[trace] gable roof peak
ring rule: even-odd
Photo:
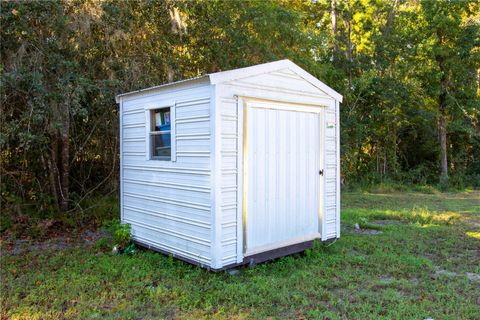
[[[342,103],[343,96],[309,73],[288,59],[285,59],[266,63],[237,69],[236,69],[208,74],[211,83],[214,84],[222,83],[242,78],[271,72],[287,68],[322,91],[336,100]]]

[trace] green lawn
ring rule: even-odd
[[[464,193],[424,194],[412,193],[374,194],[350,193],[342,195],[342,238],[329,246],[317,242],[312,250],[251,268],[240,268],[240,274],[232,275],[226,272],[212,273],[151,251],[141,251],[133,255],[114,255],[104,250],[93,248],[73,248],[55,251],[49,250],[12,256],[2,252],[1,285],[1,318],[24,319],[91,318],[132,319],[183,318],[232,318],[363,319],[480,319],[480,192]],[[373,235],[366,228],[383,232]],[[362,229],[357,230],[352,226],[358,222]]]

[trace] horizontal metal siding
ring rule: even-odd
[[[132,224],[132,234],[135,239],[145,244],[210,266],[212,260],[211,253],[212,212],[211,203],[211,162],[210,147],[211,141],[210,116],[210,99],[211,87],[207,85],[196,86],[172,90],[163,90],[157,94],[137,95],[123,102],[122,124],[123,175],[123,222]],[[175,101],[175,135],[176,161],[146,160],[146,144],[148,140],[146,136],[145,108],[168,105]]]
[[[162,212],[168,214],[174,215],[180,218],[192,219],[200,222],[208,223],[210,215],[210,211],[203,207],[187,204],[189,203],[173,204],[162,199],[155,199],[150,197],[146,197],[133,193],[124,193],[124,205],[136,209],[136,208],[141,209],[150,210],[156,212]]]
[[[172,183],[152,181],[144,181],[136,179],[130,179],[124,178],[124,184],[127,190],[135,190],[136,193],[141,194],[154,194],[154,195],[169,199],[174,199],[178,201],[191,202],[197,203],[201,206],[206,205],[210,205],[210,189],[195,186],[190,184],[171,182]]]
[[[237,101],[232,97],[223,97],[220,93],[218,114],[221,126],[220,132],[221,162],[221,219],[220,217],[221,225],[221,261],[222,265],[227,265],[236,263],[237,257],[237,173],[237,111]]]
[[[324,229],[325,234],[321,236],[323,240],[333,239],[337,237],[337,200],[337,167],[338,163],[337,154],[337,133],[336,128],[338,124],[336,122],[335,106],[334,105],[327,107],[325,114],[325,130],[324,128],[325,135],[324,142],[325,140],[324,161],[325,166],[324,169],[324,175],[325,179],[324,184],[325,188],[324,195],[324,213],[323,217]]]
[[[169,236],[163,237],[161,231],[144,224],[134,224],[126,218],[125,218],[124,222],[132,224],[132,237],[137,240],[145,244],[171,253],[180,256],[184,257],[203,264],[210,265],[211,257],[209,245],[198,244],[192,241]]]
[[[180,157],[180,159],[177,158],[176,163],[186,167],[192,167],[207,168],[210,163],[210,157]],[[140,153],[132,153],[124,154],[124,162],[126,166],[139,166],[137,165],[145,160],[146,155],[144,151]],[[178,152],[176,156],[178,157]]]

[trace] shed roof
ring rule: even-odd
[[[192,78],[164,84],[143,89],[129,92],[117,95],[116,98],[117,103],[119,102],[119,98],[121,97],[170,86],[196,81],[207,78],[211,84],[218,84],[238,79],[271,72],[287,68],[322,91],[336,100],[342,103],[343,96],[309,73],[288,59],[286,59],[277,61],[256,65],[248,67],[212,73]]]

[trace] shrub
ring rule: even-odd
[[[428,194],[434,194],[438,192],[436,188],[432,186],[428,185],[417,185],[413,186],[412,190],[416,192]]]
[[[113,237],[113,241],[115,245],[121,248],[124,248],[128,246],[131,242],[131,228],[130,224],[121,224],[121,223],[117,221],[112,224],[111,229]]]

